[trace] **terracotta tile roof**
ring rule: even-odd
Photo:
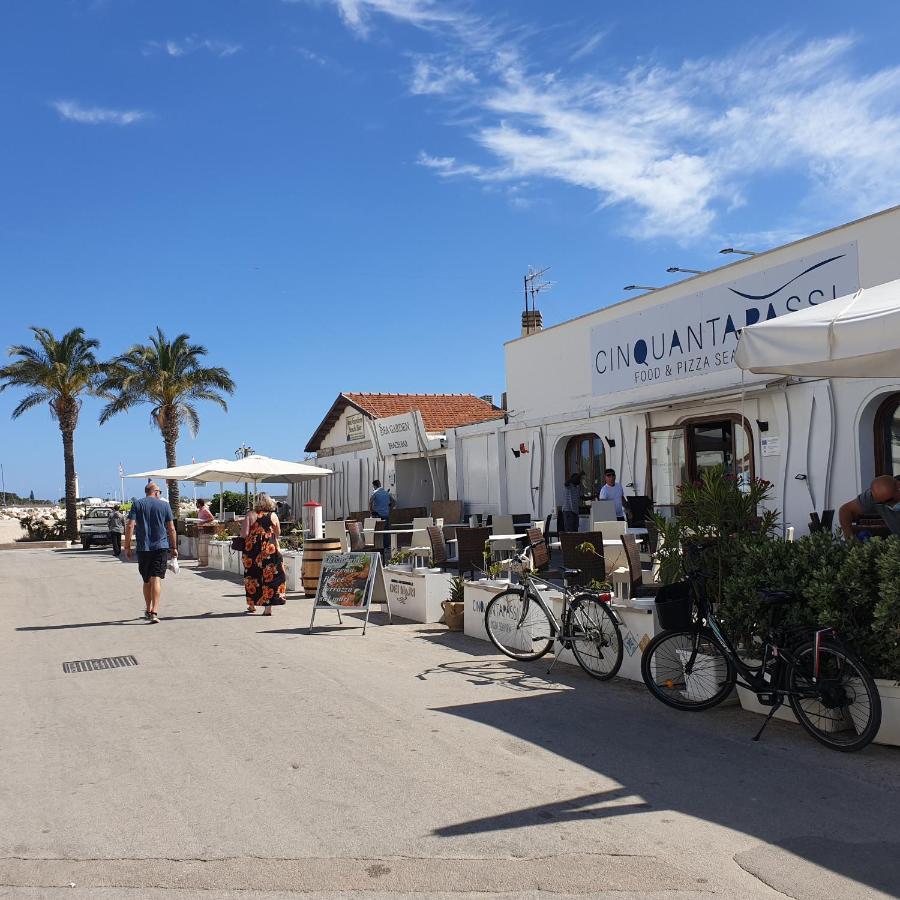
[[[482,422],[502,417],[503,411],[482,399],[470,394],[396,394],[343,392],[338,397],[305,448],[306,452],[317,452],[323,440],[345,409],[349,405],[374,418],[383,418],[417,410],[421,412],[427,433],[443,433],[449,428]]]

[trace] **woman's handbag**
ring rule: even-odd
[[[245,537],[237,536],[232,538],[230,547],[234,551],[239,552],[244,552],[246,545]]]

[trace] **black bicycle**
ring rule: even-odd
[[[855,751],[864,748],[875,738],[881,723],[881,701],[874,681],[864,664],[845,646],[834,628],[783,626],[777,624],[779,609],[797,598],[792,592],[765,591],[759,596],[770,612],[758,663],[745,662],[739,656],[707,598],[706,577],[697,569],[682,583],[663,590],[657,600],[657,612],[664,629],[645,647],[641,662],[642,678],[655,698],[675,709],[697,711],[712,708],[727,698],[736,684],[755,693],[760,704],[771,709],[753,740],[758,740],[769,721],[787,700],[798,722],[812,737],[834,750]]]
[[[554,664],[564,649],[571,649],[576,660],[589,675],[600,680],[613,679],[621,666],[623,655],[623,644],[618,617],[609,605],[608,595],[586,588],[580,589],[577,593],[541,578],[532,571],[531,559],[527,551],[511,559],[511,568],[518,572],[522,583],[495,595],[486,606],[484,617],[486,631],[490,639],[499,650],[511,658],[522,661],[536,660],[544,656],[558,640],[559,647]],[[540,591],[544,588],[562,592],[561,616],[559,620]]]

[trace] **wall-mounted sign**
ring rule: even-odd
[[[380,450],[384,456],[421,452],[430,446],[426,435],[421,413],[417,411],[413,411],[392,417],[374,420],[373,424]]]
[[[776,435],[765,435],[761,437],[761,447],[763,456],[778,456],[781,454],[780,445],[780,436]]]
[[[365,436],[363,415],[360,413],[349,415],[345,418],[346,428],[346,442],[360,441],[364,440]]]
[[[653,383],[670,381],[732,368],[735,348],[741,328],[853,293],[859,289],[857,242],[850,242],[722,285],[595,326],[591,330],[592,393],[596,397]]]

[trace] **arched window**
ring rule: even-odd
[[[887,397],[879,408],[875,418],[875,457],[876,475],[900,475],[900,394],[894,394]]]
[[[594,498],[604,482],[603,474],[605,466],[605,454],[602,439],[594,433],[573,436],[567,443],[565,457],[566,479],[576,472],[583,473],[583,486],[585,499]]]
[[[648,447],[649,481],[656,506],[674,508],[678,502],[677,487],[684,482],[697,480],[704,471],[722,465],[726,474],[733,475],[742,485],[755,477],[751,432],[736,414],[712,418],[694,418],[673,427],[656,428],[648,430]]]

